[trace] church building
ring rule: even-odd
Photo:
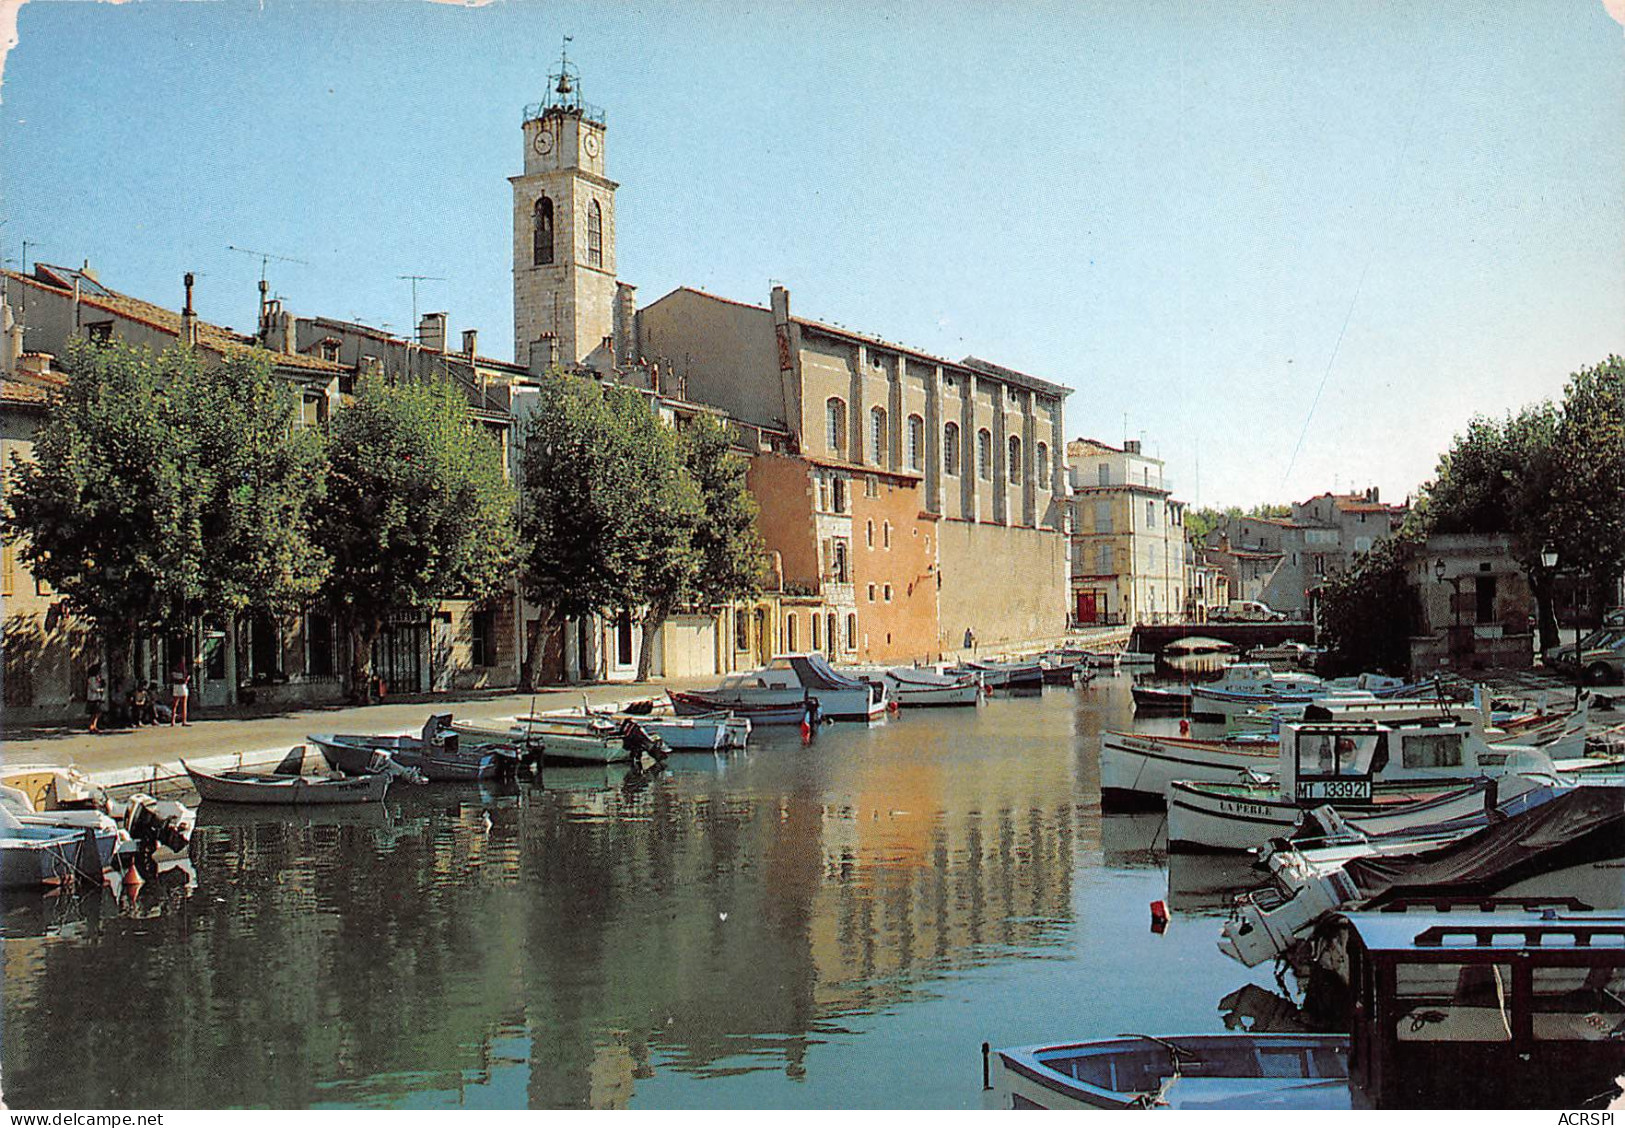
[[[763,510],[762,527],[785,593],[770,649],[822,650],[838,661],[909,661],[961,649],[970,636],[983,648],[1045,641],[1065,633],[1067,604],[1064,403],[1070,388],[972,357],[956,361],[792,314],[788,289],[775,286],[766,305],[755,305],[682,287],[636,312],[633,288],[615,278],[615,182],[606,178],[604,114],[580,99],[579,79],[565,61],[548,100],[524,113],[524,174],[513,177],[515,360],[535,371],[557,363],[725,411],[752,449],[750,482]]]

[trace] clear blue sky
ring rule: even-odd
[[[589,100],[608,110],[608,173],[621,184],[617,205],[619,270],[648,303],[679,284],[765,304],[771,279],[790,286],[794,311],[956,358],[972,353],[1070,386],[1068,435],[1143,438],[1187,501],[1248,505],[1376,484],[1390,500],[1414,490],[1467,419],[1558,394],[1569,371],[1625,349],[1625,38],[1599,0],[1565,2],[1009,3],[501,3],[477,8],[425,3],[326,2],[83,4],[34,0],[22,7],[0,94],[0,234],[5,256],[91,262],[111,287],[178,307],[183,271],[197,271],[200,314],[243,329],[254,322],[259,261],[225,251],[229,243],[307,260],[308,266],[271,263],[271,284],[293,309],[409,329],[409,273],[446,277],[420,286],[419,308],[449,310],[453,330],[479,327],[483,351],[506,358],[511,341],[510,176],[521,169],[521,107],[540,98],[566,32]]]

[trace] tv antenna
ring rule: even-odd
[[[261,278],[262,287],[266,280],[266,270],[269,260],[301,265],[310,265],[307,261],[295,258],[262,251],[239,247],[234,245],[228,245],[227,250],[260,258],[262,263]]]
[[[440,280],[447,280],[440,276],[414,275],[396,276],[401,280],[410,280],[412,288],[412,334],[413,340],[417,340],[418,330],[418,297],[417,290],[419,281]]]

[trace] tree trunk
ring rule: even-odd
[[[1540,652],[1543,653],[1560,644],[1559,631],[1553,601],[1553,586],[1551,577],[1530,575],[1531,590],[1536,602],[1536,615]]]
[[[350,645],[350,657],[347,692],[350,703],[362,705],[371,704],[375,701],[375,685],[372,673],[372,648],[381,627],[381,619],[375,616],[364,618],[350,617],[346,624]]]
[[[533,692],[537,687],[537,668],[542,659],[545,648],[544,642],[551,630],[556,611],[552,605],[543,605],[539,616],[525,624],[525,649],[521,670],[520,689],[525,692]]]
[[[640,683],[649,681],[652,665],[652,649],[655,643],[655,638],[670,615],[672,609],[663,605],[652,605],[646,611],[641,621],[642,635],[636,679]]]

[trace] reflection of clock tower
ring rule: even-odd
[[[515,362],[535,368],[554,362],[566,366],[588,363],[607,368],[614,352],[606,342],[612,332],[615,292],[614,193],[617,185],[603,176],[605,127],[602,112],[579,99],[579,77],[563,57],[548,102],[526,108],[523,129],[525,144],[524,173],[513,178]]]

